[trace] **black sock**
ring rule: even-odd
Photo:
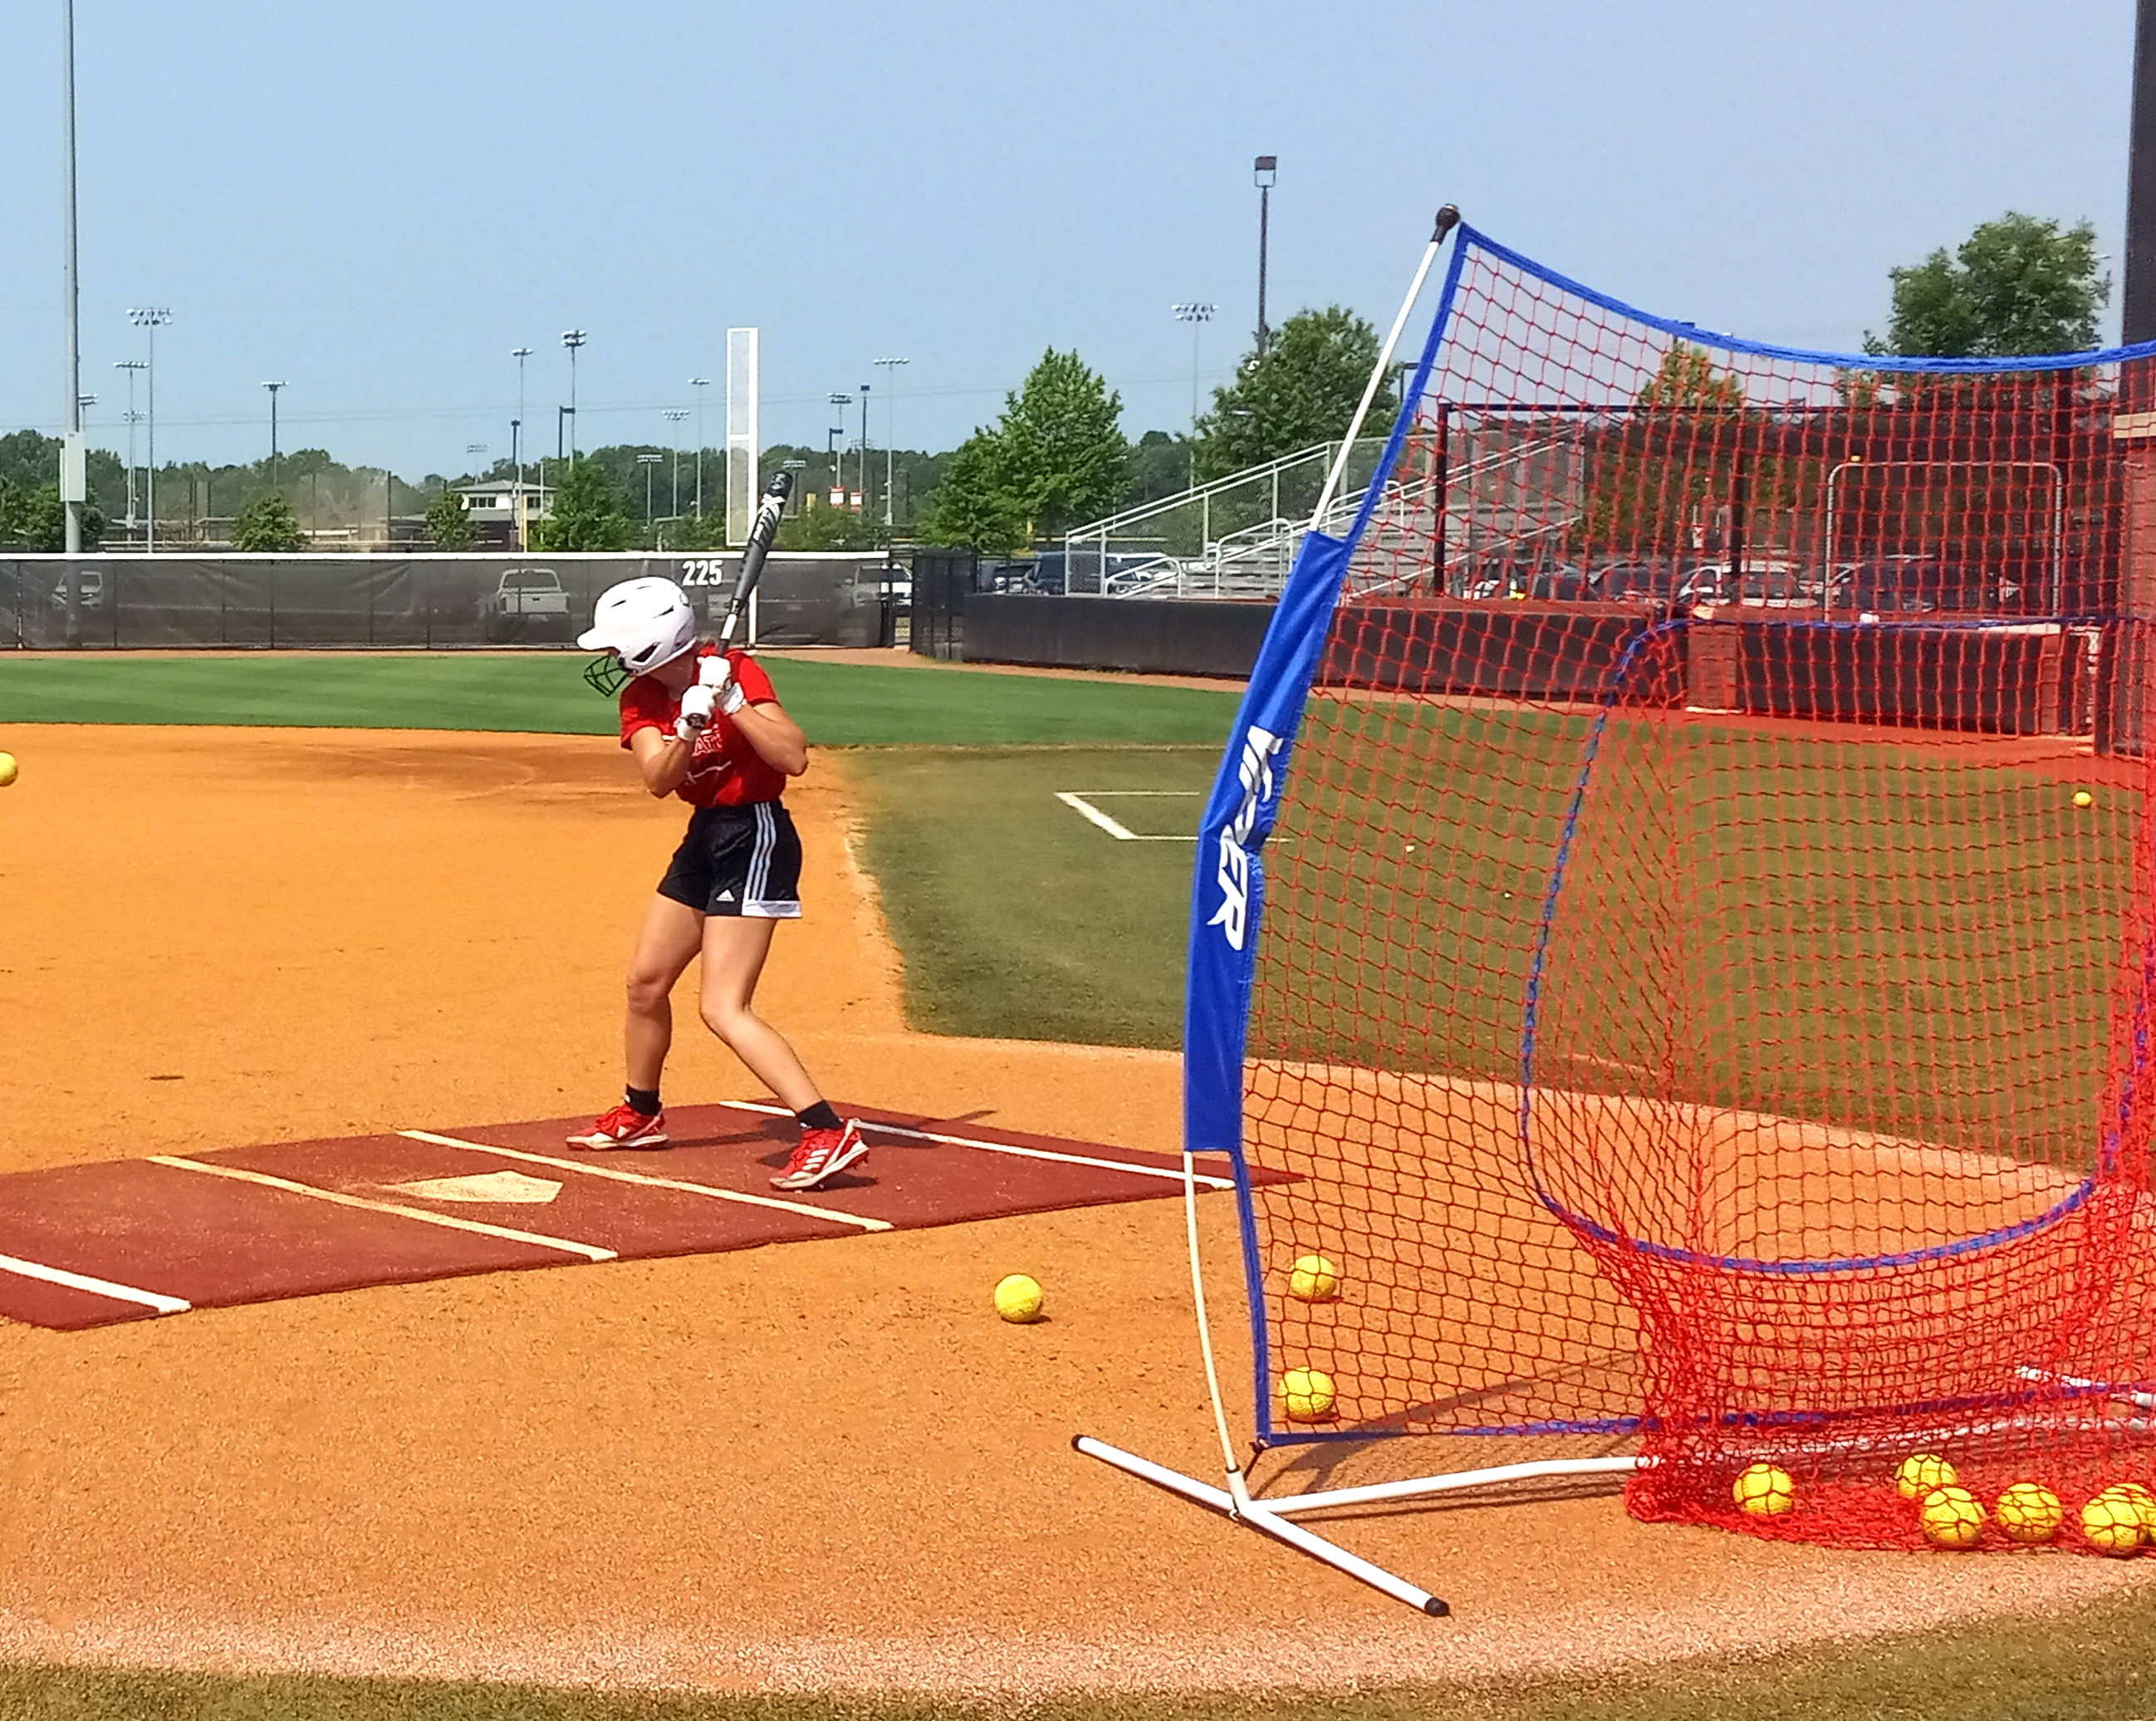
[[[629,1086],[625,1091],[625,1099],[628,1106],[645,1117],[656,1117],[662,1110],[659,1089],[642,1090]]]
[[[835,1129],[842,1127],[842,1120],[828,1102],[819,1100],[814,1105],[796,1114],[798,1121],[804,1129]]]

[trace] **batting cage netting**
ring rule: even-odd
[[[2001,362],[1815,354],[1729,338],[1629,309],[1462,226],[1389,444],[1343,536],[1306,538],[1204,816],[1194,888],[1186,1049],[1188,1147],[1232,1156],[1239,1180],[1260,1446],[1423,1435],[1633,1437],[1632,1512],[1841,1545],[2139,1545],[2138,1500],[2117,1533],[2082,1508],[2113,1486],[2156,1480],[2156,1211],[2148,1184],[2152,872],[2141,614],[2156,614],[2156,347]]]

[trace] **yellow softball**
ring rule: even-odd
[[[1286,1415],[1291,1421],[1313,1422],[1328,1420],[1332,1416],[1336,1395],[1333,1380],[1325,1372],[1314,1369],[1298,1369],[1286,1371],[1281,1383]]]
[[[1293,1264],[1289,1287],[1291,1297],[1306,1302],[1332,1300],[1337,1293],[1337,1270],[1331,1261],[1321,1254],[1308,1254],[1298,1257]]]
[[[1933,1546],[1946,1549],[1965,1549],[1974,1545],[1981,1538],[1985,1520],[1984,1509],[1969,1490],[1952,1484],[1936,1487],[1924,1496],[1920,1510],[1920,1522],[1926,1539]]]
[[[1938,1488],[1955,1484],[1958,1479],[1954,1466],[1937,1455],[1915,1454],[1903,1460],[1897,1472],[1897,1489],[1905,1498],[1920,1499]]]
[[[1737,1505],[1748,1514],[1760,1516],[1784,1515],[1794,1508],[1795,1484],[1789,1472],[1763,1462],[1752,1464],[1738,1475],[1732,1486],[1732,1497]]]
[[[2082,1533],[2092,1547],[2107,1554],[2127,1556],[2139,1552],[2147,1533],[2139,1505],[2132,1498],[2114,1489],[2107,1489],[2088,1502],[2081,1511]]]
[[[2003,1533],[2015,1542],[2032,1546],[2051,1541],[2063,1521],[2064,1511],[2058,1497],[2045,1486],[2030,1481],[2011,1484],[1998,1497],[1994,1514]]]

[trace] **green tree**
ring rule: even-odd
[[[1745,440],[1743,384],[1738,375],[1717,371],[1708,352],[1679,340],[1666,352],[1655,374],[1636,392],[1635,406],[1598,450],[1569,553],[1584,557],[1681,555],[1691,548],[1692,532],[1730,492],[1733,466]],[[1779,464],[1753,460],[1755,501],[1777,494],[1782,481]]]
[[[1127,480],[1119,506],[1128,507],[1178,494],[1188,488],[1196,468],[1196,444],[1185,438],[1157,429],[1147,431],[1131,450]]]
[[[2096,343],[2098,311],[2110,299],[2111,279],[2099,271],[2094,228],[2086,220],[2062,232],[2058,223],[2010,212],[1999,219],[1979,224],[1952,256],[1942,247],[1917,265],[1891,270],[1892,313],[1886,337],[1866,334],[1866,352],[1921,357],[2010,357],[2085,350]]]
[[[258,497],[242,508],[234,519],[232,537],[234,549],[247,552],[287,552],[302,549],[307,540],[290,503],[280,495],[272,492]]]
[[[726,548],[725,518],[722,510],[708,513],[701,520],[692,513],[685,513],[680,518],[659,521],[655,535],[669,552],[707,552]]]
[[[1017,392],[1007,396],[1005,409],[994,433],[993,466],[998,487],[1036,537],[1059,537],[1070,527],[1114,510],[1127,478],[1128,445],[1120,429],[1121,400],[1075,352],[1061,353],[1050,348]]]
[[[1333,306],[1296,313],[1273,336],[1262,355],[1253,352],[1242,362],[1231,384],[1214,390],[1213,408],[1198,423],[1203,475],[1221,476],[1345,435],[1379,354],[1379,336],[1370,324],[1343,306]],[[1399,397],[1389,383],[1380,388],[1363,424],[1366,434],[1388,434],[1399,413]]]
[[[793,550],[860,550],[880,547],[886,537],[880,518],[872,518],[849,508],[834,506],[812,495],[797,514],[791,514],[783,520],[775,542],[778,547]]]
[[[942,479],[921,510],[916,526],[916,538],[923,544],[969,547],[998,555],[1025,547],[1028,530],[1025,516],[1002,483],[998,441],[993,431],[978,430],[945,461]]]
[[[15,536],[23,547],[33,552],[59,552],[65,551],[65,509],[57,482],[44,484],[20,494],[14,509]],[[94,504],[85,503],[82,511],[80,542],[85,551],[96,547],[106,523],[104,515]]]
[[[426,510],[426,526],[429,540],[438,550],[454,551],[468,549],[476,539],[476,531],[470,520],[465,498],[454,489],[444,485]]]
[[[572,460],[555,485],[551,516],[534,527],[535,547],[552,551],[617,551],[630,547],[633,529],[619,494],[601,465],[590,459]]]

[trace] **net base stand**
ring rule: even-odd
[[[1232,1494],[1089,1436],[1079,1436],[1073,1438],[1074,1448],[1287,1545],[1431,1616],[1444,1617],[1451,1611],[1446,1601],[1294,1523],[1267,1505],[1245,1498],[1240,1503]]]
[[[1292,1513],[1342,1508],[1554,1477],[1630,1474],[1641,1462],[1631,1455],[1536,1461],[1389,1482],[1258,1500],[1211,1486],[1090,1436],[1080,1436],[1073,1439],[1073,1448],[1285,1544],[1431,1616],[1445,1617],[1451,1611],[1446,1601],[1291,1521]]]

